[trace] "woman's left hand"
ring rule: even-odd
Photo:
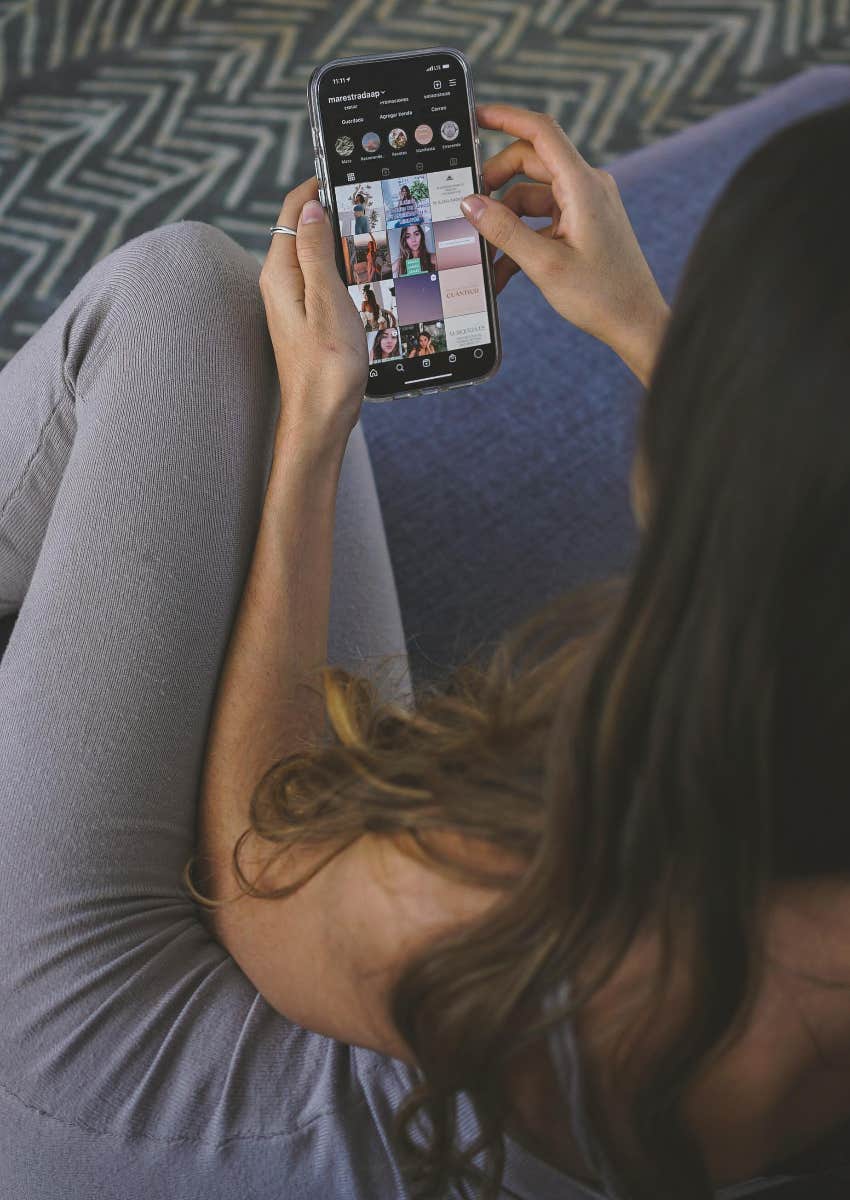
[[[339,273],[335,257],[334,234],[329,217],[318,202],[318,181],[315,175],[288,192],[276,223],[297,229],[297,237],[274,233],[259,279],[280,382],[280,411],[275,444],[291,434],[311,442],[345,444],[358,420],[368,377],[367,339],[363,322]],[[316,202],[319,220],[306,222],[311,202]]]

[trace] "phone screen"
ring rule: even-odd
[[[480,189],[476,164],[476,137],[470,114],[471,93],[465,64],[457,54],[442,49],[367,60],[338,60],[318,70],[314,78],[321,142],[316,148],[325,165],[324,194],[338,238],[338,267],[363,322],[369,365],[366,397],[377,398],[462,385],[488,376],[500,363],[498,331],[486,243],[460,209],[461,198]]]

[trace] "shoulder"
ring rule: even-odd
[[[231,906],[218,909],[211,918],[211,933],[237,962],[257,990],[276,1011],[315,1032],[414,1063],[414,1057],[390,1018],[390,993],[407,965],[437,938],[474,922],[499,900],[504,889],[475,886],[444,876],[408,835],[393,837],[365,834],[320,866],[331,850],[327,846],[297,848],[271,863],[268,853],[250,858],[247,851],[239,860],[248,879],[265,892],[287,886],[316,871],[289,897],[271,900],[242,896]],[[491,872],[503,872],[513,859],[483,842],[440,831],[427,836],[439,852]],[[234,877],[228,896],[239,894]]]

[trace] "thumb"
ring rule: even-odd
[[[551,246],[517,216],[510,208],[491,197],[473,193],[461,200],[460,205],[467,218],[478,230],[490,244],[506,253],[529,278],[534,280],[544,265]]]
[[[320,200],[308,200],[301,211],[296,229],[296,249],[298,260],[307,286],[326,286],[332,278],[339,279],[335,257],[335,250],[330,222]]]

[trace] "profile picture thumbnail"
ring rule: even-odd
[[[380,136],[374,131],[365,133],[361,139],[361,144],[364,150],[368,152],[373,153],[377,151],[380,145]]]
[[[347,135],[341,135],[336,139],[334,144],[336,152],[341,156],[346,157],[351,155],[354,150],[354,141]]]
[[[389,132],[388,139],[390,146],[394,149],[400,149],[407,145],[407,135],[404,129],[396,127]]]
[[[417,143],[421,145],[427,145],[433,140],[434,132],[430,125],[424,123],[417,126],[414,132],[414,136]]]
[[[441,135],[445,141],[453,141],[457,139],[459,134],[459,126],[454,120],[447,120],[442,123],[440,129]]]

